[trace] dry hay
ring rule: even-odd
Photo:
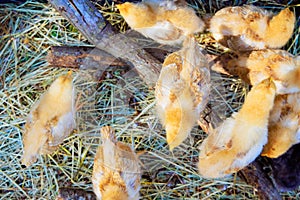
[[[198,175],[196,165],[198,158],[198,147],[205,136],[198,126],[194,128],[190,138],[172,153],[168,149],[165,138],[165,133],[155,115],[153,90],[149,90],[132,70],[109,67],[105,71],[100,82],[96,82],[91,76],[92,72],[81,70],[75,70],[75,83],[78,95],[77,104],[79,108],[77,115],[78,128],[71,136],[67,138],[57,151],[50,155],[40,157],[34,165],[26,169],[22,169],[20,162],[22,151],[22,133],[26,117],[32,105],[47,88],[55,78],[68,70],[49,67],[45,59],[48,49],[53,45],[66,45],[70,46],[87,45],[91,46],[74,27],[62,18],[49,4],[45,4],[29,1],[22,5],[0,5],[0,12],[0,96],[1,100],[0,117],[0,199],[55,199],[60,187],[79,188],[92,192],[91,176],[94,156],[99,143],[99,131],[102,126],[108,124],[114,127],[120,140],[133,145],[137,151],[147,151],[140,157],[143,164],[142,188],[140,193],[143,199],[257,199],[256,190],[242,181],[236,175],[226,178],[215,180],[203,179]],[[228,115],[239,108],[247,91],[247,87],[241,80],[231,77],[215,75],[216,80],[226,92],[219,90],[220,86],[215,84],[213,88],[220,97],[215,99],[217,105],[222,104],[229,113],[219,113],[223,115]],[[111,22],[123,31],[127,29],[125,24],[116,11],[114,4],[108,2],[102,3],[102,13]],[[195,0],[190,2],[199,13],[214,12],[225,5],[219,1],[209,1],[205,3]],[[199,38],[201,44],[207,46],[207,51],[219,54],[225,51],[206,35]],[[298,28],[286,48],[295,55],[299,54],[299,19]],[[281,193],[285,199],[298,199],[300,194],[298,190],[293,192]],[[262,2],[263,7],[275,9],[284,6],[273,2]],[[229,5],[236,5],[240,2],[226,1]]]

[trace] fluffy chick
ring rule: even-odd
[[[209,97],[209,90],[210,74],[206,60],[200,49],[195,41],[193,37],[188,37],[184,43],[183,49],[177,52],[170,54],[165,60],[156,86],[155,95],[157,103],[157,111],[160,119],[166,130],[167,138],[167,142],[171,150],[181,144],[186,138],[197,120],[200,116],[200,112],[205,108]]]
[[[293,93],[295,94],[278,95],[275,99],[274,107],[270,115],[269,125],[268,142],[264,147],[263,151],[261,155],[266,156],[272,158],[276,158],[287,152],[290,147],[300,142],[300,121],[299,117],[300,111],[300,93]]]
[[[25,132],[23,138],[24,151],[22,159],[22,164],[29,166],[36,161],[38,154],[47,154],[54,151],[72,131],[75,127],[75,121],[74,117],[75,113],[74,102],[74,87],[72,81],[72,73],[71,71],[66,75],[62,75],[53,82],[47,91],[43,94],[38,102],[33,105],[30,112],[25,125]]]
[[[94,161],[93,174],[92,179],[94,192],[99,200],[103,199],[104,200],[135,200],[139,199],[140,180],[141,174],[138,157],[137,156],[130,146],[127,145],[116,140],[114,132],[112,128],[107,126],[101,128],[102,144],[98,149]]]
[[[120,13],[131,28],[141,33],[145,36],[151,38],[156,41],[162,44],[166,44],[173,45],[180,44],[184,40],[185,36],[198,32],[204,31],[204,23],[195,13],[193,9],[188,7],[185,5],[177,5],[171,1],[153,0],[135,4],[127,2],[123,4],[117,6],[120,12]]]
[[[267,49],[263,50],[253,51],[249,54],[248,53],[239,55],[239,57],[228,62],[228,68],[243,69],[247,68],[249,70],[248,75],[251,85],[255,85],[259,83],[263,80],[270,77],[273,79],[276,86],[277,94],[295,93],[300,91],[300,56],[296,57],[284,50],[276,50]]]
[[[198,167],[201,175],[207,178],[220,178],[240,170],[251,162],[261,153],[263,146],[267,143],[268,125],[268,120],[270,112],[273,106],[275,95],[275,85],[270,79],[266,79],[256,86],[252,88],[248,94],[240,111],[224,121],[220,126],[215,129],[210,131],[207,138],[203,142],[200,147],[200,151]]]
[[[212,18],[210,22],[210,31],[215,39],[225,46],[240,51],[270,48],[280,48],[286,44],[292,35],[295,24],[295,14],[287,8],[281,11],[276,16],[262,9],[254,6],[244,5],[246,6],[228,7],[224,8],[217,12]]]

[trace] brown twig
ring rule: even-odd
[[[96,197],[94,193],[79,189],[65,188],[60,188],[59,191],[59,193],[57,197],[57,200],[74,200],[78,199],[83,200],[96,200]]]
[[[93,44],[98,48],[103,50],[118,58],[121,58],[125,61],[130,63],[134,66],[138,73],[141,77],[148,85],[153,86],[156,82],[158,78],[161,66],[160,62],[148,53],[142,48],[131,38],[127,37],[123,34],[119,34],[113,30],[112,26],[108,23],[106,21],[98,10],[94,6],[91,2],[84,0],[50,0],[49,2],[53,5],[60,14],[65,17]]]
[[[126,62],[122,60],[117,58],[110,54],[104,51],[97,48],[81,46],[77,47],[67,46],[52,46],[48,52],[47,61],[50,66],[59,67],[73,68],[78,69],[83,66],[87,69],[94,69],[101,68],[101,66],[127,66]],[[166,55],[172,52],[171,50],[155,48],[145,48],[146,51],[154,57],[160,62],[162,63]]]
[[[71,68],[75,68],[79,69],[80,67],[84,65],[89,66],[89,68],[97,68],[100,64],[103,65],[110,66],[108,65],[118,66],[122,66],[126,65],[126,63],[105,52],[99,49],[91,47],[79,47],[59,46],[52,46],[50,50],[48,51],[47,60],[49,65],[52,66]]]
[[[282,198],[279,193],[275,186],[273,184],[270,178],[266,172],[264,170],[265,165],[266,167],[266,163],[262,161],[260,157],[240,171],[239,170],[238,175],[244,179],[247,183],[251,185],[257,189],[258,196],[262,199],[271,200],[281,200]]]

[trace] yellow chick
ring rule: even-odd
[[[268,143],[264,147],[263,151],[261,155],[266,156],[272,158],[276,158],[288,151],[291,146],[300,142],[300,117],[299,119],[300,111],[300,93],[293,93],[295,94],[279,95],[276,97],[273,110],[271,111],[269,123]]]
[[[120,13],[131,28],[139,32],[145,36],[150,38],[162,44],[174,45],[182,43],[186,36],[198,32],[203,32],[205,24],[195,13],[193,9],[183,5],[178,6],[170,1],[156,0],[158,1],[153,0],[135,4],[127,2],[123,4],[117,5],[118,10],[119,8]]]
[[[239,112],[236,113],[231,117],[225,120],[220,126],[215,129],[210,131],[207,138],[203,142],[200,147],[199,163],[198,164],[199,172],[203,177],[210,178],[219,178],[238,171],[253,161],[261,153],[263,146],[267,143],[268,125],[268,120],[270,112],[273,106],[275,95],[275,85],[270,79],[266,79],[256,86],[252,88],[248,94],[242,107]]]
[[[99,200],[135,200],[139,199],[139,195],[141,172],[139,164],[139,160],[137,156],[130,146],[127,145],[116,140],[114,131],[110,126],[101,127],[102,145],[98,149],[94,161],[93,174],[92,179],[94,192]]]
[[[210,30],[214,38],[223,45],[233,49],[242,51],[263,49],[270,48],[280,48],[285,45],[292,36],[295,23],[295,14],[287,8],[281,11],[276,16],[262,9],[254,6],[244,5],[246,6],[227,7],[220,10],[213,16],[210,22]]]
[[[209,95],[209,90],[210,74],[206,60],[193,37],[188,37],[184,43],[183,49],[177,52],[170,54],[165,60],[158,80],[156,85],[155,94],[157,106],[157,112],[160,119],[166,130],[167,142],[171,150],[181,144],[187,137],[193,127],[200,116],[200,112],[204,109],[208,101]]]
[[[72,81],[72,73],[71,71],[66,75],[61,76],[54,81],[46,92],[41,97],[39,101],[33,105],[30,112],[25,125],[25,132],[23,138],[24,151],[22,159],[22,164],[29,166],[36,161],[38,154],[47,154],[52,152],[57,149],[58,145],[62,143],[65,138],[69,135],[76,126],[74,117],[75,113],[74,102],[74,87]]]
[[[255,85],[259,83],[263,80],[270,77],[272,78],[276,86],[277,94],[295,93],[300,91],[300,56],[296,57],[284,50],[276,50],[266,49],[264,50],[253,51],[249,54],[242,54],[236,59],[234,59],[228,62],[228,68],[233,68],[240,69],[245,68],[249,69],[248,75],[251,85]]]

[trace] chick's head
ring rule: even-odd
[[[287,43],[291,36],[292,36],[295,24],[295,16],[293,12],[288,9],[290,8],[285,8],[287,9],[282,10],[279,14],[273,17],[270,21],[268,25],[268,30],[265,38],[266,38],[269,47],[272,48],[279,48],[283,46]]]
[[[181,122],[182,117],[182,113],[181,108],[177,107],[179,108],[174,108],[167,111],[169,112],[166,112],[166,132],[167,136],[166,138],[169,145],[171,151],[174,147],[175,147],[179,145],[182,141],[180,140],[179,142],[177,139],[178,134],[179,134]]]
[[[269,131],[268,142],[264,147],[262,154],[264,156],[266,156],[272,158],[276,158],[287,152],[290,147],[300,141],[300,132],[298,131],[299,121],[299,115],[297,114],[292,114],[290,113],[283,117],[282,118],[278,123],[274,125],[269,127]]]
[[[273,21],[274,23],[274,21],[285,26],[288,29],[285,29],[286,31],[293,32],[294,25],[295,21],[295,16],[293,12],[288,8],[286,8],[280,12],[279,13],[278,15],[273,17],[271,21],[271,22]]]
[[[202,154],[200,154],[199,159],[198,168],[199,172],[203,177],[208,178],[217,178],[224,177],[232,172],[230,171],[230,167],[232,163],[232,159],[234,155],[233,151],[223,150],[216,152],[210,156],[205,156]]]
[[[156,20],[155,14],[152,12],[154,12],[149,5],[143,4],[136,4],[128,2],[125,3],[117,5],[117,9],[118,8],[120,13],[125,20],[131,28],[139,28],[152,26],[155,24]]]
[[[60,97],[65,94],[66,94],[67,91],[71,91],[71,93],[73,89],[72,76],[72,72],[70,71],[65,75],[63,75],[57,78],[51,85],[48,93],[52,95],[56,95]],[[72,96],[69,97],[72,98]]]
[[[131,14],[133,10],[138,10],[138,6],[135,4],[128,2],[121,4],[115,6],[119,9],[120,14],[123,16],[127,16]]]
[[[31,127],[27,125],[25,127],[26,130],[25,131],[23,139],[24,149],[23,157],[22,158],[21,162],[28,167],[29,166],[37,160],[37,157],[40,152],[42,147],[46,144],[47,140],[47,132],[40,123],[36,123]],[[34,141],[32,141],[32,135],[36,136]]]
[[[279,137],[270,138],[269,136],[268,140],[269,140],[267,144],[265,145],[262,153],[261,154],[262,156],[266,156],[270,158],[276,158],[282,155],[283,154],[294,144],[290,137],[286,137],[288,135],[283,133],[289,130],[285,130],[279,127],[276,127],[279,129],[276,131],[281,130],[283,134],[285,137],[284,137],[277,138]]]
[[[171,151],[176,147],[182,143],[188,136],[192,128],[195,123],[195,118],[196,120],[198,116],[198,112],[194,109],[193,103],[193,99],[194,100],[189,91],[189,88],[182,88],[182,94],[178,96],[174,96],[170,98],[175,99],[172,106],[171,106],[165,110],[165,120],[166,136],[167,142]]]

